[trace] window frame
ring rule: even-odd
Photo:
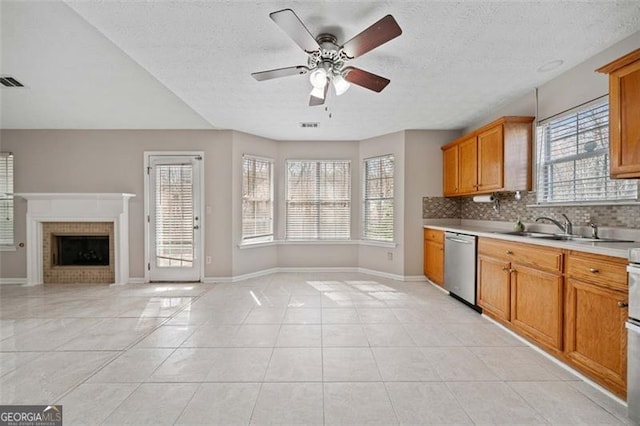
[[[10,240],[4,241],[0,239],[0,251],[15,251],[16,248],[15,243],[15,198],[14,194],[15,190],[15,158],[13,152],[0,152],[0,161],[5,162],[4,168],[7,179],[9,176],[9,171],[11,172],[10,179],[10,184],[7,180],[7,187],[5,188],[0,187],[0,197],[3,201],[7,199],[7,212],[10,212],[10,217],[6,217],[11,223],[7,226],[11,228],[10,234],[11,232]]]
[[[253,244],[265,242],[270,242],[274,240],[275,231],[274,210],[275,199],[274,194],[274,175],[275,163],[274,159],[250,154],[243,154],[242,159],[241,201],[241,244]],[[270,212],[270,234],[249,236],[245,236],[244,231],[244,224],[245,220],[244,213],[244,205],[245,199],[244,195],[245,181],[246,176],[244,172],[244,166],[245,160],[260,161],[265,162],[269,164],[269,190]]]
[[[284,181],[285,179],[284,216],[284,242],[329,242],[333,241],[338,242],[350,241],[352,238],[352,231],[351,220],[353,211],[352,208],[353,203],[352,197],[353,193],[352,186],[352,161],[349,159],[287,159],[285,162]],[[289,194],[290,190],[289,185],[289,165],[292,163],[315,163],[319,165],[323,163],[344,163],[348,165],[349,176],[348,179],[348,211],[348,235],[343,238],[321,238],[318,230],[318,238],[291,238],[289,232]],[[320,185],[316,186],[316,202],[319,206],[321,202],[319,195]],[[319,231],[321,216],[318,212],[316,225]]]
[[[613,204],[638,204],[640,199],[640,189],[637,181],[628,179],[620,182],[625,185],[630,182],[635,183],[635,198],[619,197],[589,198],[587,193],[577,190],[579,182],[596,182],[598,178],[602,179],[606,191],[611,184],[615,185],[620,181],[609,178],[610,163],[608,130],[609,124],[609,103],[608,94],[540,121],[536,123],[534,144],[535,158],[535,176],[536,206],[584,205]],[[553,201],[552,196],[554,188],[558,188],[559,182],[553,182],[553,173],[552,169],[554,166],[584,160],[590,158],[602,158],[604,162],[603,174],[599,176],[590,176],[584,179],[577,176],[582,169],[573,168],[573,178],[569,183],[573,188],[570,198]],[[550,148],[542,149],[542,144],[551,144],[550,134],[546,129],[554,124],[559,124],[564,120],[572,118],[575,123],[576,129],[564,137],[575,137],[576,153],[554,157],[547,154],[548,158],[541,158]],[[587,144],[582,136],[593,130],[592,128],[579,130],[579,115],[607,106],[606,119],[606,125],[596,124],[607,132],[606,137],[598,139],[591,139],[587,141],[606,141],[606,146],[589,151],[585,148],[585,152],[578,152],[579,147]],[[545,172],[550,182],[543,182]]]
[[[395,156],[392,152],[388,154],[380,155],[364,158],[362,162],[362,218],[361,239],[366,242],[375,242],[384,244],[389,243],[393,244],[396,240],[395,227],[395,211],[396,177]],[[367,185],[369,181],[367,174],[368,170],[367,163],[373,160],[381,160],[385,158],[390,158],[393,166],[392,181],[393,185],[392,189],[393,197],[387,197],[367,198]],[[381,238],[376,238],[375,236],[367,235],[368,224],[367,217],[367,202],[372,200],[391,201],[391,205],[393,214],[391,222],[391,239]]]

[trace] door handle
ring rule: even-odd
[[[194,225],[193,228],[193,229],[198,230],[199,228],[199,226],[198,225]]]
[[[465,244],[470,244],[473,242],[460,239],[448,237],[446,239],[449,241]]]
[[[623,308],[628,307],[628,303],[623,301],[618,301],[617,304],[618,307]]]

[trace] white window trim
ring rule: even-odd
[[[534,153],[533,160],[533,179],[534,191],[536,194],[536,203],[527,205],[527,207],[535,208],[562,207],[608,206],[617,205],[615,206],[640,205],[640,183],[638,187],[638,200],[605,200],[563,201],[554,202],[552,201],[538,201],[539,183],[539,179],[540,165],[538,159],[539,154],[538,137],[539,128],[553,121],[559,120],[586,110],[594,106],[605,102],[609,103],[609,95],[607,94],[581,104],[559,113],[537,121],[534,127],[534,138],[533,149]]]
[[[265,161],[270,163],[270,186],[271,208],[271,235],[267,235],[263,236],[246,238],[243,234],[242,230],[244,225],[243,220],[244,218],[241,216],[241,242],[239,246],[261,244],[274,241],[275,235],[275,201],[274,180],[275,176],[274,172],[275,168],[275,160],[271,158],[249,154],[242,154],[242,161],[243,163],[245,158],[249,159]],[[242,194],[241,192],[240,202],[241,204],[240,209],[241,215],[242,215]],[[244,184],[244,174],[242,171],[242,177],[241,188]]]
[[[352,180],[353,174],[352,162],[350,159],[338,158],[306,159],[291,158],[285,160],[284,179],[284,189],[283,214],[284,239],[278,241],[278,244],[286,243],[297,244],[317,243],[318,244],[331,244],[350,243],[357,240],[352,240],[351,237],[353,234],[351,227],[351,219],[353,211],[353,195]],[[287,217],[288,213],[287,204],[289,187],[288,182],[288,162],[347,162],[349,165],[350,180],[349,185],[350,190],[349,193],[350,196],[349,201],[349,238],[343,239],[287,239]]]
[[[350,245],[367,246],[387,248],[395,248],[399,245],[394,242],[387,242],[367,240],[275,240],[266,242],[246,243],[237,244],[240,250],[274,246],[295,245]]]
[[[13,200],[12,207],[13,208],[11,225],[12,229],[11,243],[5,244],[0,244],[0,252],[9,252],[17,250],[16,238],[15,231],[16,231],[15,202],[16,197],[14,196],[15,188],[15,163],[13,159],[12,160],[12,166],[11,185],[10,192],[3,192],[2,197],[9,198]],[[13,158],[13,153],[9,151],[4,152],[0,152],[3,157],[7,156],[7,162],[10,157]]]
[[[385,247],[390,248],[397,247],[395,227],[396,223],[395,212],[396,214],[396,173],[395,154],[391,153],[379,155],[363,158],[361,166],[361,191],[362,195],[361,214],[361,239],[362,245]],[[366,221],[366,211],[365,207],[366,199],[366,169],[365,164],[367,160],[383,157],[392,157],[394,163],[393,176],[394,191],[393,202],[393,212],[394,214],[392,230],[392,240],[379,240],[371,238],[368,238],[364,235],[366,227],[365,225]]]

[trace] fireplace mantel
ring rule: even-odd
[[[42,222],[113,222],[114,226],[115,259],[115,284],[124,284],[128,282],[129,274],[129,256],[128,207],[129,201],[136,194],[126,193],[18,193],[14,195],[27,200],[26,231],[27,255],[27,285],[38,285],[43,283],[43,277]]]

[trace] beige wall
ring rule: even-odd
[[[394,178],[394,235],[396,248],[363,245],[359,247],[359,267],[375,270],[391,274],[403,275],[404,267],[404,186],[405,164],[405,136],[403,131],[365,140],[360,143],[359,151],[360,161],[370,157],[393,154],[395,171]],[[360,228],[358,236],[363,232]],[[389,260],[389,252],[393,258]]]
[[[233,154],[231,160],[233,170],[232,183],[231,222],[232,238],[232,245],[231,249],[233,254],[232,269],[232,275],[237,276],[278,267],[278,252],[276,246],[266,246],[243,249],[239,248],[242,238],[242,156],[246,154],[268,158],[276,160],[278,152],[278,142],[240,132],[233,132]],[[279,183],[275,177],[274,170],[274,194],[278,189]],[[278,207],[278,197],[275,198],[274,213]],[[275,164],[276,171],[279,164]]]
[[[595,72],[596,69],[640,47],[640,32],[636,33],[552,79],[538,88],[538,119],[542,120],[592,100],[608,93],[608,75]],[[535,115],[535,97],[533,86],[530,91],[502,108],[487,115],[480,120],[467,127],[466,131],[470,131],[499,117],[511,115]]]
[[[405,159],[404,200],[404,276],[421,276],[423,272],[423,267],[422,198],[426,196],[442,196],[442,153],[440,147],[461,135],[459,131],[444,131],[410,130],[405,132]]]
[[[205,130],[184,131],[176,130],[154,131],[128,131],[124,130],[94,131],[74,130],[64,131],[30,130],[2,130],[2,149],[13,152],[15,156],[15,192],[127,192],[137,194],[130,202],[130,277],[144,277],[144,187],[143,162],[145,151],[205,151],[205,205],[211,206],[211,214],[205,215],[205,255],[212,255],[212,264],[205,266],[205,276],[231,276],[231,226],[231,164],[232,132]],[[0,257],[0,276],[7,278],[26,277],[26,255],[24,247],[15,252],[1,252]],[[25,242],[25,225],[26,201],[18,199],[16,205],[16,243]]]

